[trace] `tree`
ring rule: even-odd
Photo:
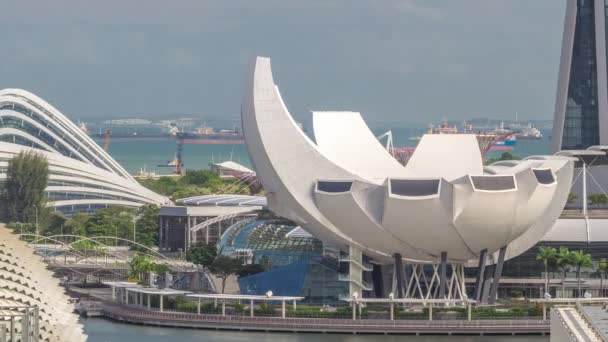
[[[136,242],[149,247],[157,246],[159,241],[159,216],[160,208],[155,204],[141,206],[136,213],[137,218],[135,224],[136,228]]]
[[[135,254],[132,259],[130,263],[130,267],[129,278],[135,278],[139,280],[143,280],[143,275],[150,272],[155,270],[156,266],[149,257],[139,254]]]
[[[581,279],[580,274],[581,268],[589,267],[593,266],[592,258],[590,254],[580,250],[571,252],[572,264],[576,267],[577,283],[577,291],[579,298],[581,294]]]
[[[486,161],[486,165],[490,165],[491,164],[498,161],[515,160],[520,160],[521,158],[517,156],[512,155],[510,152],[503,152],[499,158],[488,158]]]
[[[77,213],[68,219],[65,223],[63,233],[67,235],[71,235],[86,236],[86,225],[91,216],[83,213]]]
[[[200,241],[193,244],[186,254],[186,260],[195,264],[200,265],[206,268],[209,268],[216,258],[217,254],[217,249],[215,245],[210,245],[202,241]]]
[[[600,292],[599,296],[603,298],[603,281],[606,276],[608,272],[608,260],[605,258],[603,258],[599,261],[598,266],[598,270],[600,274]]]
[[[33,223],[43,214],[46,202],[45,191],[48,181],[48,163],[45,157],[37,153],[31,152],[21,152],[10,160],[9,159],[6,175],[6,179],[2,194],[2,198],[4,210],[3,216],[6,221],[28,222]]]
[[[242,264],[241,260],[225,256],[219,255],[213,262],[209,267],[209,270],[213,275],[222,280],[222,293],[224,293],[227,278],[231,275],[236,274],[242,269]]]
[[[557,257],[558,253],[556,249],[552,247],[548,247],[540,246],[539,251],[536,258],[537,260],[541,260],[543,261],[545,276],[545,292],[549,294],[549,265],[554,262]]]
[[[84,235],[88,237],[103,236],[110,236],[128,240],[132,240],[133,236],[133,223],[134,215],[133,210],[120,207],[110,207],[110,208],[98,210],[86,221]],[[116,241],[114,242],[117,244],[120,242]]]
[[[164,274],[170,271],[170,269],[167,265],[154,262],[151,258],[145,255],[139,254],[136,253],[133,257],[129,265],[130,265],[129,277],[137,279],[138,281],[142,281],[144,279],[144,275],[154,272],[158,274]]]
[[[572,255],[568,248],[560,247],[557,256],[556,261],[556,265],[558,269],[562,272],[562,296],[566,295],[565,294],[565,284],[566,274],[571,266],[574,264],[573,260]]]
[[[67,220],[61,213],[57,212],[53,212],[48,216],[47,221],[47,226],[46,235],[60,235],[64,233],[65,223],[66,225]]]
[[[220,177],[211,171],[209,170],[188,170],[184,176],[179,180],[185,184],[201,186],[216,185],[223,183]]]
[[[591,205],[599,206],[608,204],[608,196],[605,194],[592,194],[588,196],[588,200],[589,199]]]

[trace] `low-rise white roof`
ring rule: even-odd
[[[175,202],[178,204],[200,206],[266,206],[267,202],[266,197],[245,195],[223,194],[218,195],[208,195],[196,196],[179,199]]]
[[[188,297],[198,298],[213,299],[219,299],[242,300],[256,300],[275,301],[279,301],[286,300],[284,301],[301,300],[306,297],[296,296],[276,296],[256,295],[234,294],[189,294]]]

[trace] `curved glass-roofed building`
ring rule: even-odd
[[[219,254],[234,257],[241,257],[249,263],[265,264],[267,271],[239,278],[240,293],[264,295],[269,289],[276,295],[282,295],[305,296],[308,303],[331,303],[338,302],[340,296],[348,293],[348,287],[346,282],[340,280],[340,274],[344,272],[339,261],[339,252],[332,251],[324,248],[323,243],[290,221],[284,219],[263,217],[243,220],[231,226],[222,236],[218,248]]]
[[[49,163],[49,181],[47,189],[48,206],[66,214],[77,212],[90,212],[110,206],[138,207],[145,204],[162,204],[168,201],[165,197],[159,195],[142,186],[104,150],[67,117],[45,101],[33,94],[19,89],[0,89],[0,181],[6,178],[6,168],[9,160],[22,151],[34,151],[45,156]]]
[[[221,254],[231,256],[239,256],[248,258],[250,262],[265,264],[274,267],[284,266],[300,260],[320,255],[323,248],[322,243],[307,233],[303,234],[301,228],[297,227],[290,221],[276,218],[263,219],[247,219],[239,222],[230,227],[223,235],[218,247]]]

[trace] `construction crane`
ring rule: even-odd
[[[175,164],[175,168],[174,173],[177,175],[183,175],[183,161],[182,157],[183,153],[183,142],[182,138],[178,137],[177,140],[177,150]]]
[[[108,152],[110,143],[110,139],[112,131],[111,129],[107,129],[105,133],[104,142],[103,148],[105,152]]]
[[[385,147],[388,152],[392,154],[394,149],[393,143],[393,139],[392,130],[390,130],[385,133],[376,137],[376,139],[378,139],[380,141],[385,138],[386,138],[386,143]]]

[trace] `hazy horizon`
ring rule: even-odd
[[[143,7],[140,2],[111,0],[91,3],[74,0],[57,0],[52,2],[10,2],[3,5],[4,13],[23,13],[4,17],[0,25],[0,35],[6,51],[0,58],[0,88],[17,87],[31,91],[49,102],[74,120],[135,117],[155,119],[188,115],[210,120],[237,120],[248,61],[257,54],[272,57],[276,80],[292,113],[300,120],[311,110],[359,110],[369,123],[431,123],[442,119],[459,120],[477,117],[510,119],[518,112],[521,120],[549,120],[553,112],[565,4],[565,0],[431,0],[307,0],[180,0],[171,2],[150,0]]]

